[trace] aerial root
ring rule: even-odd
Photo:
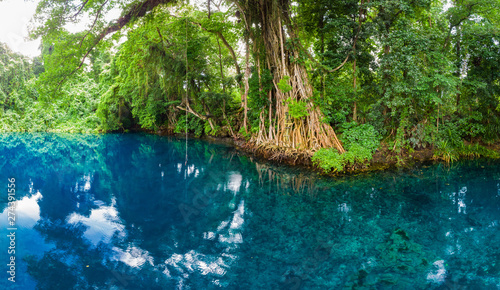
[[[294,165],[300,164],[305,165],[311,165],[311,158],[313,155],[314,151],[309,149],[299,149],[287,147],[282,147],[272,144],[266,143],[262,143],[258,144],[251,141],[244,144],[242,148],[256,155],[272,161]]]

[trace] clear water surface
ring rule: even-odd
[[[115,135],[2,134],[0,138],[0,227],[2,237],[0,241],[0,289],[334,289],[500,289],[500,163],[483,161],[463,163],[448,167],[440,165],[419,168],[409,172],[386,172],[334,178],[320,176],[303,171],[256,162],[229,147],[198,140],[185,140],[141,134]],[[17,196],[15,243],[15,284],[8,280],[9,243],[7,191],[10,177],[15,177]]]

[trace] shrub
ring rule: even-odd
[[[319,167],[326,173],[330,173],[333,169],[333,172],[339,172],[343,170],[344,166],[344,162],[342,157],[336,150],[332,148],[327,149],[323,148],[315,152],[311,160],[315,166]]]
[[[343,171],[348,167],[353,167],[357,164],[365,165],[372,158],[372,154],[370,150],[357,144],[353,144],[349,150],[343,154],[339,154],[337,150],[332,148],[327,149],[323,148],[315,152],[312,158],[313,165],[320,167],[325,173],[334,172],[339,172]]]
[[[351,150],[351,146],[358,145],[367,149],[372,153],[378,149],[380,142],[380,136],[373,126],[369,124],[365,124],[357,125],[352,122],[344,125],[345,130],[341,137],[342,140],[347,151]]]
[[[354,168],[357,165],[364,165],[372,159],[372,155],[377,149],[380,143],[380,138],[378,132],[369,124],[356,125],[355,123],[349,123],[344,126],[345,130],[342,137],[346,151],[344,154],[339,154],[338,151],[332,148],[328,149],[320,149],[313,155],[312,160],[313,164],[321,168],[325,173],[334,172],[339,172],[343,171],[348,167]]]

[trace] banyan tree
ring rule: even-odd
[[[260,111],[260,124],[258,134],[253,138],[257,145],[268,146],[284,149],[291,148],[300,150],[309,149],[315,150],[326,147],[335,147],[340,153],[344,152],[343,148],[331,126],[322,121],[323,115],[319,108],[312,102],[313,88],[309,81],[305,66],[301,60],[301,51],[302,47],[298,38],[297,27],[292,23],[291,2],[287,0],[274,0],[270,1],[258,0],[246,1],[234,1],[239,10],[247,32],[252,42],[252,48],[259,77],[262,69],[268,69],[272,74],[273,89],[268,92],[268,107]]]
[[[257,147],[276,148],[280,151],[308,152],[323,148],[334,147],[342,154],[344,150],[331,126],[323,121],[323,113],[312,101],[313,91],[302,57],[304,50],[298,37],[298,27],[293,23],[292,10],[293,6],[291,0],[226,0],[228,5],[235,5],[246,32],[246,47],[252,49],[255,71],[260,78],[264,69],[272,74],[272,85],[266,96],[267,102],[260,112],[259,128],[253,139]],[[61,66],[67,69],[57,69],[54,79],[61,79],[59,85],[71,74],[82,67],[86,59],[101,41],[113,33],[120,30],[136,20],[146,16],[159,6],[169,4],[176,4],[175,0],[94,1],[76,0],[61,1],[45,0],[39,4],[38,13],[44,17],[37,19],[45,24],[38,27],[33,35],[40,36],[55,30],[53,26],[63,27],[68,19],[74,19],[81,13],[85,12],[93,17],[93,23],[82,37],[78,35],[68,41],[68,45],[74,45],[74,49],[66,49],[69,59],[73,61],[69,65],[67,60],[61,58]],[[102,15],[117,5],[123,9],[121,16],[108,24]],[[244,87],[246,92],[242,103],[244,114],[243,127],[247,127],[247,101],[248,83]],[[249,69],[249,57],[247,52],[245,78],[248,82]],[[215,32],[223,43],[227,44],[220,30]],[[233,59],[238,69],[237,57],[232,51]],[[208,17],[210,17],[210,0],[208,2]],[[187,98],[183,103],[188,104]]]

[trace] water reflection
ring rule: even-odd
[[[15,221],[16,227],[25,228],[32,228],[37,222],[40,218],[40,208],[38,202],[42,197],[41,193],[37,191],[37,193],[30,196],[25,196],[21,199],[16,202],[16,211],[17,217]],[[7,207],[0,215],[0,225],[4,228],[8,228],[8,212]]]
[[[103,205],[102,201],[94,201],[95,204],[100,205],[98,209],[92,209],[88,217],[79,214],[75,212],[69,215],[65,221],[70,225],[83,225],[87,228],[82,235],[90,241],[96,247],[100,242],[107,244],[110,242],[112,237],[117,236],[121,238],[125,237],[124,227],[121,223],[118,216],[118,212],[115,206],[116,203],[114,199],[110,207]]]
[[[500,184],[500,163],[465,164],[452,168],[434,166],[409,172],[391,172],[351,177],[327,178],[297,170],[255,162],[228,147],[194,140],[189,140],[187,162],[184,141],[147,135],[112,135],[98,136],[37,134],[0,135],[0,153],[4,158],[0,170],[3,179],[15,175],[18,189],[17,254],[19,262],[17,286],[21,289],[107,289],[111,288],[134,289],[269,289],[401,288],[436,289],[459,287],[497,289],[500,285]],[[2,234],[6,234],[6,198],[4,194],[0,199]],[[0,260],[7,262],[6,241],[1,239]],[[2,289],[9,287],[4,270],[0,285]]]
[[[154,259],[150,256],[148,252],[142,249],[138,248],[134,246],[130,246],[124,250],[117,247],[113,247],[112,249],[114,253],[113,257],[110,259],[113,261],[118,261],[122,262],[131,267],[136,268],[140,268],[144,263],[148,262],[152,266],[154,266]]]
[[[15,237],[14,244],[10,243],[10,238],[4,238],[0,239],[0,246],[3,252],[0,256],[5,264],[10,263],[10,253],[15,254],[16,260],[15,262],[16,272],[26,272],[27,268],[26,262],[18,258],[26,254],[26,247],[32,247],[38,250],[31,254],[39,256],[45,252],[54,248],[53,244],[45,241],[39,232],[31,230],[37,224],[40,219],[40,208],[38,202],[43,198],[40,192],[33,193],[32,187],[30,190],[25,196],[19,197],[16,203],[15,218],[15,224],[10,226],[8,217],[12,215],[6,207],[0,215],[0,226],[2,229],[2,236],[10,235],[14,232]],[[36,284],[31,277],[24,275],[18,275],[15,279],[15,284],[20,289],[34,289]],[[11,276],[5,274],[1,277],[5,279],[0,285],[12,286],[13,283],[6,279]],[[7,272],[7,266],[4,271]]]

